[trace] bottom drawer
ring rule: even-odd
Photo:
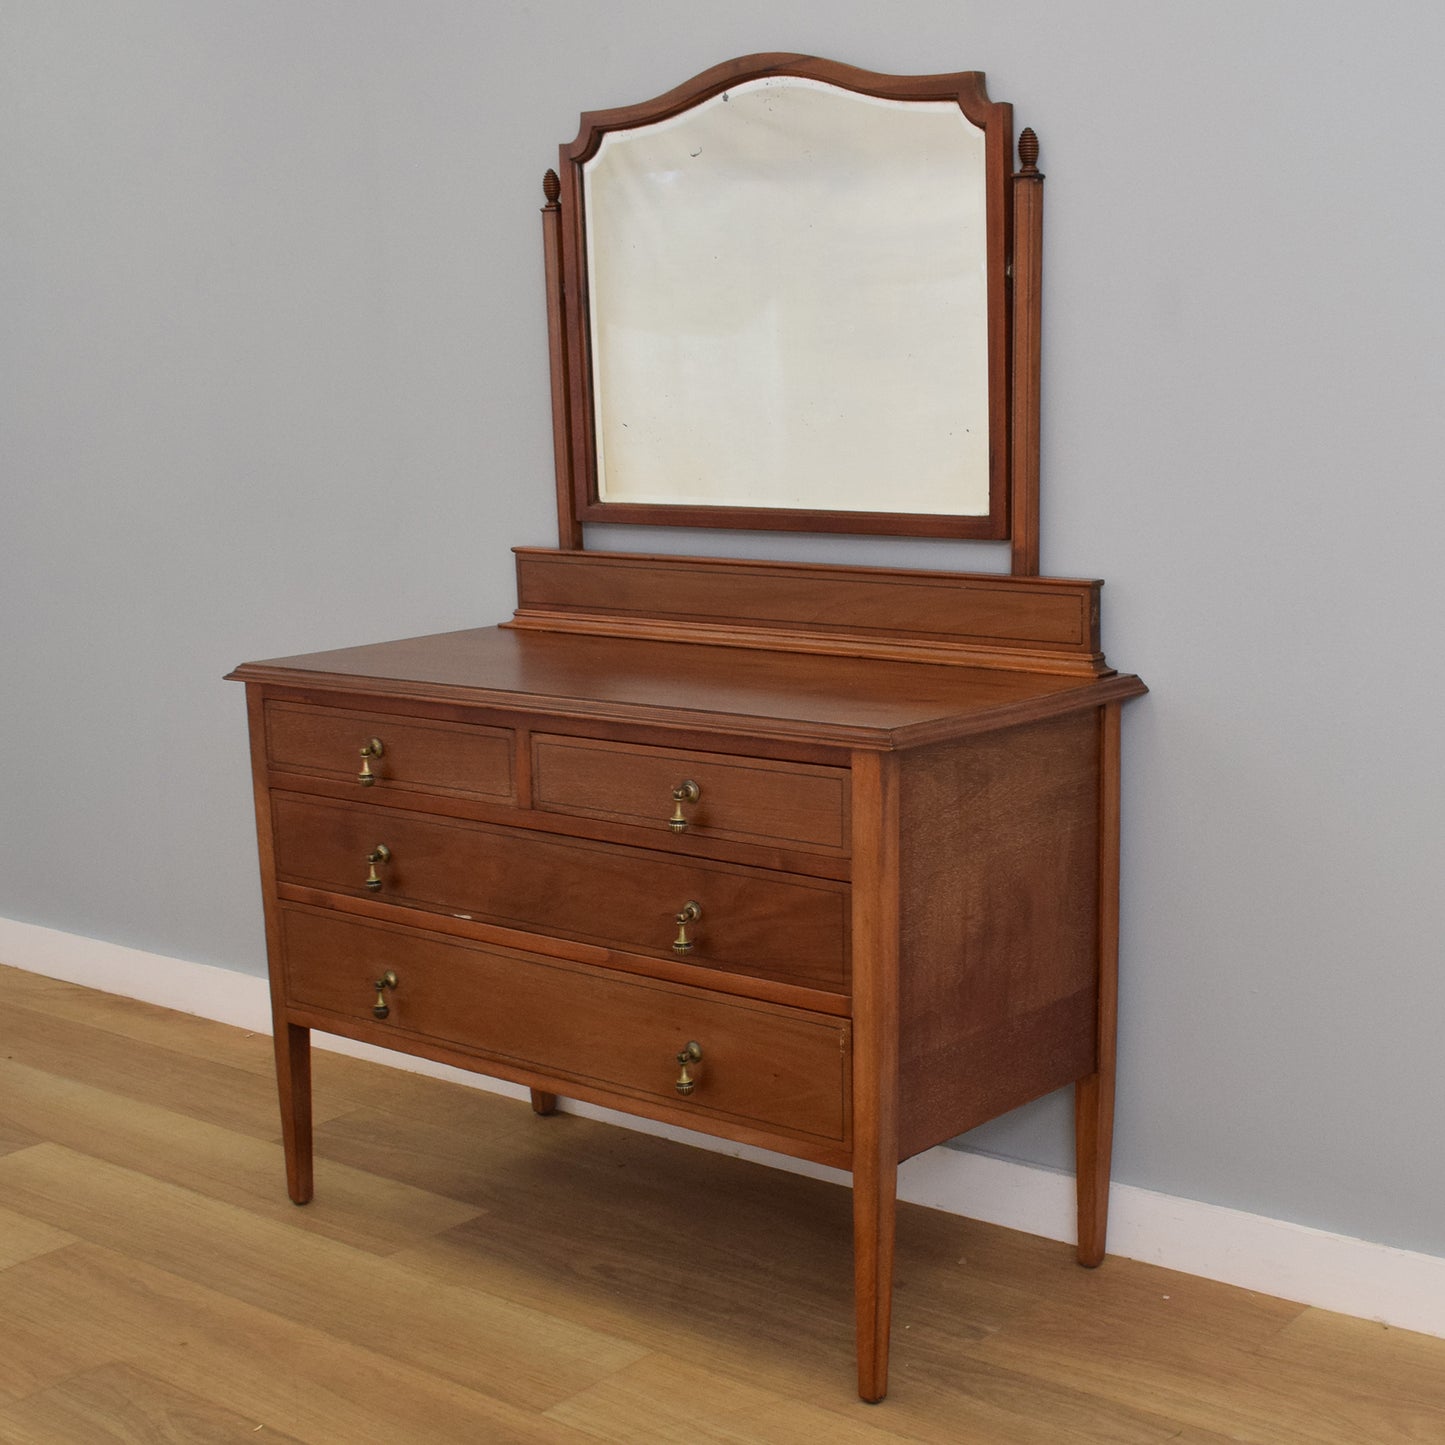
[[[829,1140],[843,1140],[846,1134],[849,1030],[845,1020],[698,990],[298,906],[281,907],[286,997],[290,1004],[373,1025],[377,1043],[390,1031],[419,1036],[562,1080],[577,1080],[619,1094],[673,1104],[686,1110]],[[701,1046],[701,1059],[688,1067],[696,1086],[686,1097],[677,1093],[678,1053],[692,1040]],[[396,987],[385,989],[386,1020],[375,1021],[376,983],[390,970]]]

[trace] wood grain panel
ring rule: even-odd
[[[306,885],[493,922],[718,969],[838,992],[845,990],[847,977],[847,887],[827,880],[811,880],[588,842],[277,793],[273,803],[278,878],[284,883]],[[691,900],[701,905],[702,919],[688,930],[694,948],[680,956],[671,948],[678,931],[674,916]],[[392,860],[378,866],[382,888],[366,891],[367,856],[379,843],[388,846]]]
[[[777,650],[779,638],[748,640],[735,630],[728,646],[700,646],[664,641],[483,628],[245,664],[230,675],[235,680],[303,690],[312,695],[369,693],[391,706],[416,702],[528,711],[559,719],[575,718],[619,728],[646,725],[655,741],[671,730],[682,746],[715,746],[717,738],[742,739],[750,752],[762,740],[815,748],[915,746],[1074,712],[1147,691],[1135,675],[1079,676],[981,666],[944,666],[850,655],[809,655]]]
[[[843,853],[847,844],[847,772],[843,769],[777,763],[706,752],[642,747],[571,737],[536,735],[533,740],[534,774],[533,803],[536,808],[645,826],[667,837],[673,805],[672,790],[687,780],[695,782],[701,792],[697,802],[683,804],[687,837],[802,846]]]
[[[1003,1111],[1093,1072],[1095,1060],[1097,937],[1099,718],[1093,712],[998,735],[940,745],[904,757],[903,814],[911,820],[903,838],[901,1014],[902,1158],[943,1141]]]
[[[629,1096],[651,1098],[704,1116],[718,1115],[833,1140],[845,1137],[848,1022],[502,950],[438,940],[422,933],[353,921],[324,911],[282,907],[287,993],[292,1002],[369,1023],[377,991],[372,981],[393,969],[399,982],[387,994],[388,1018],[372,1030],[378,1043],[401,1031],[450,1042],[475,1054],[499,1057],[553,1078],[581,1080]],[[704,1056],[693,1068],[696,1090],[684,1101],[673,1086],[680,1068],[674,1056],[690,1041],[700,1042]]]
[[[882,640],[901,657],[920,644],[932,644],[944,661],[950,646],[966,659],[970,650],[1029,656],[1044,670],[1051,656],[1055,670],[1087,663],[1090,669],[1102,670],[1099,637],[1099,582],[870,568],[518,548],[518,623],[535,625],[548,616],[662,622],[681,627],[718,627]]]
[[[296,772],[347,783],[360,795],[374,797],[419,791],[505,802],[515,801],[512,734],[504,729],[334,708],[317,708],[270,700],[265,707],[266,751],[270,767],[281,772]],[[383,753],[367,762],[375,781],[365,790],[357,781],[362,761],[360,749],[374,737],[383,743]]]

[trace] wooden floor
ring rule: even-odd
[[[495,1442],[938,1442],[1132,1445],[1219,1442],[1445,1442],[1445,1343],[1112,1258],[1096,1273],[1076,1268],[1067,1247],[907,1205],[900,1215],[891,1397],[870,1408],[854,1398],[848,1196],[841,1189],[566,1115],[538,1120],[523,1103],[322,1052],[317,1054],[317,1200],[300,1210],[285,1198],[267,1038],[4,968],[0,972],[0,1441],[22,1445],[261,1441],[393,1445]]]

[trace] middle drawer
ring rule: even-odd
[[[836,993],[848,992],[848,890],[845,884],[726,864],[673,858],[648,851],[390,809],[278,793],[271,796],[277,880],[440,911],[540,933]]]

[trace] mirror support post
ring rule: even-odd
[[[1039,513],[1042,240],[1043,174],[1037,170],[1038,141],[1033,129],[1025,128],[1019,138],[1020,169],[1012,178],[1014,217],[1012,284],[1013,370],[1011,380],[1011,504],[1012,574],[1020,576],[1040,575]]]
[[[572,499],[572,474],[570,440],[567,411],[568,375],[562,275],[560,180],[556,171],[548,170],[542,183],[546,203],[542,209],[545,279],[548,315],[548,332],[553,418],[553,430],[560,547],[565,550],[580,550],[583,546],[583,534]]]

